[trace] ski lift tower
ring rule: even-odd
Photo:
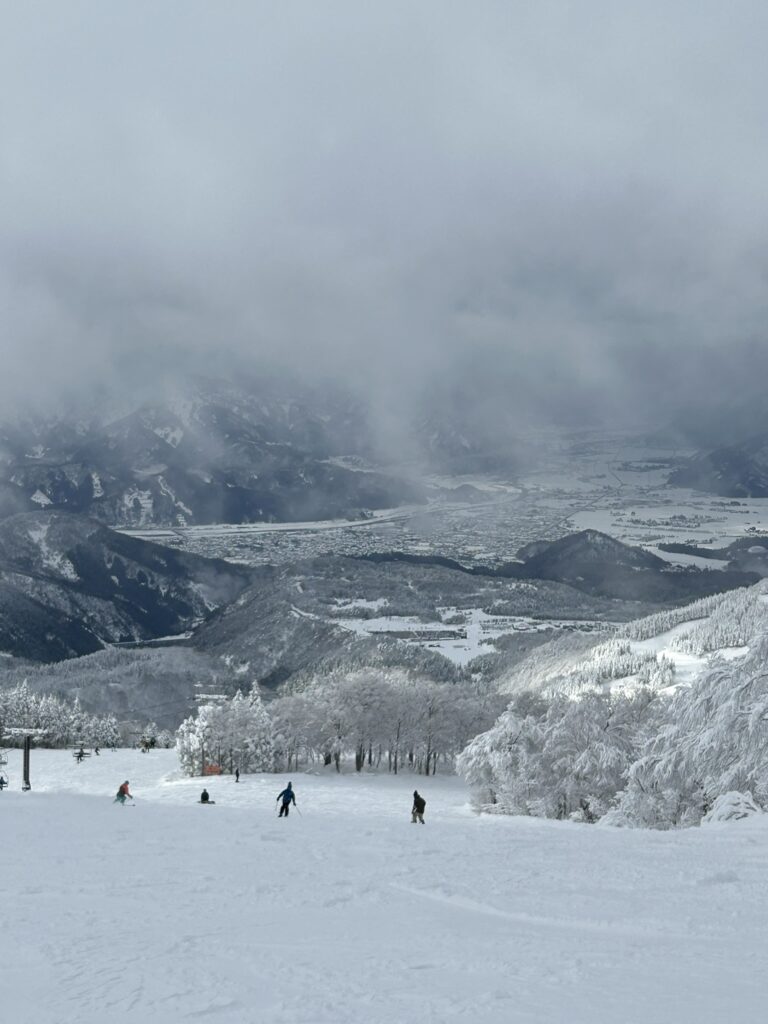
[[[39,728],[34,729],[21,727],[6,727],[5,732],[5,737],[17,739],[15,738],[23,738],[23,774],[22,791],[25,792],[31,790],[30,772],[30,754],[33,740],[38,739],[44,736],[47,731]]]

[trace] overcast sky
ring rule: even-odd
[[[745,345],[759,362],[765,350],[768,271],[768,61],[768,5],[760,2],[518,2],[514,0],[290,2],[0,0],[0,396],[53,396],[78,385],[120,381],[128,388],[183,366],[226,368],[233,356],[259,364],[276,358],[313,374],[340,374],[382,395],[415,395],[430,378],[448,394],[455,379],[495,388],[497,401],[554,409],[656,412],[682,386],[683,401],[722,380],[739,382]]]

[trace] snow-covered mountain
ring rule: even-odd
[[[390,475],[347,468],[337,458],[366,452],[369,436],[364,414],[347,396],[282,391],[273,385],[259,390],[226,382],[195,379],[169,397],[146,403],[117,418],[36,420],[0,427],[0,516],[39,507],[81,512],[113,526],[176,525],[222,522],[295,521],[359,516],[363,511],[424,500],[423,488]]]
[[[730,497],[768,497],[768,434],[762,433],[741,442],[698,455],[670,476],[670,483],[676,486],[686,487]]]
[[[524,578],[556,580],[588,593],[624,600],[642,600],[662,603],[688,600],[699,595],[715,593],[756,582],[758,575],[735,568],[716,573],[673,567],[669,563],[640,547],[628,545],[597,530],[584,530],[550,542],[534,542],[521,550],[522,564],[505,567],[506,571]]]
[[[737,660],[761,644],[763,635],[768,634],[768,583],[762,581],[754,586],[712,595],[679,607],[667,609],[629,622],[612,631],[583,635],[558,637],[528,654],[500,683],[501,691],[512,694],[531,690],[564,692],[574,695],[598,688],[606,691],[644,686],[669,692],[693,684],[715,659]]]
[[[149,639],[183,632],[206,618],[214,609],[235,599],[253,576],[244,568],[225,562],[202,558],[119,534],[84,516],[49,511],[17,515],[0,522],[0,652],[36,661],[55,661],[100,650],[108,643]]]
[[[582,579],[598,574],[604,574],[609,567],[613,570],[663,570],[669,566],[663,560],[639,547],[628,545],[597,530],[584,530],[550,542],[535,542],[524,549],[521,554],[530,573],[541,578]]]

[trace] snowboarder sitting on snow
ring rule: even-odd
[[[281,806],[278,817],[288,816],[291,802],[296,806],[295,796],[292,788],[292,784],[290,781],[285,789],[277,797],[278,802],[282,800]]]
[[[423,824],[425,820],[423,816],[426,804],[426,802],[423,797],[421,797],[418,791],[414,791],[413,798],[412,819],[412,823],[416,823],[418,821]]]
[[[129,783],[127,779],[119,788],[114,802],[119,802],[124,805],[127,797],[133,800],[133,798],[129,791]]]
[[[211,800],[207,789],[204,789],[201,794],[200,799],[200,803],[207,803]]]

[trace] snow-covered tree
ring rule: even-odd
[[[592,821],[604,814],[623,786],[627,772],[657,718],[660,699],[646,689],[630,694],[589,692],[576,699],[560,694],[549,699],[541,695],[520,695],[491,729],[472,740],[457,759],[457,768],[471,786],[477,807],[503,813],[518,813],[562,818],[575,814]]]
[[[5,728],[39,729],[38,745],[50,747],[62,747],[74,742],[92,745],[106,745],[115,738],[117,723],[113,716],[90,715],[83,711],[78,699],[72,702],[50,694],[33,694],[25,682],[16,687],[0,691],[0,736]]]
[[[759,634],[768,630],[768,604],[765,599],[765,585],[761,583],[751,588],[734,591],[721,596],[721,600],[708,617],[692,625],[691,630],[673,640],[674,649],[701,656],[721,649],[746,645]]]
[[[302,761],[315,759],[316,751],[317,721],[319,709],[316,701],[308,694],[300,693],[285,696],[275,700],[270,704],[269,715],[272,723],[276,766],[287,770],[298,769]]]
[[[684,606],[666,610],[635,620],[620,627],[618,636],[632,640],[639,641],[650,639],[684,624],[690,624],[692,629],[699,620],[708,619],[728,597],[728,593],[720,593],[702,598]],[[729,593],[746,593],[742,590]]]
[[[196,716],[189,717],[182,722],[176,733],[176,748],[181,770],[187,776],[202,775],[204,770],[203,755],[204,751],[203,742],[204,735],[201,717],[202,708],[199,708]]]
[[[386,759],[387,769],[396,773],[406,766],[421,773],[434,773],[441,760],[453,767],[454,756],[473,734],[491,724],[507,702],[494,692],[480,692],[473,684],[439,682],[396,669],[377,667],[347,670],[340,667],[309,681],[300,692],[274,699],[269,710],[274,724],[280,761],[287,767],[298,764],[298,757],[317,758],[340,769],[346,756],[353,757],[356,770],[361,771],[364,766],[377,767]]]
[[[247,699],[239,690],[232,699],[201,705],[196,715],[184,721],[177,732],[176,745],[182,770],[189,775],[202,774],[207,766],[215,764],[223,771],[261,772],[274,770],[274,748],[272,724],[264,708],[256,684]]]
[[[239,758],[236,751],[230,755],[230,771],[237,767],[246,772],[272,772],[275,768],[275,755],[272,723],[265,709],[258,690],[258,686],[255,682],[248,698],[242,698],[239,692],[233,702],[238,701],[244,705],[239,711],[239,730],[238,735],[242,737],[241,753]]]
[[[745,661],[726,661],[718,658],[692,687],[678,691],[668,706],[664,724],[646,744],[641,755],[632,766],[618,811],[611,819],[617,823],[663,828],[698,823],[712,806],[716,798],[730,791],[750,791],[761,806],[768,806],[768,647],[768,637],[763,637]]]

